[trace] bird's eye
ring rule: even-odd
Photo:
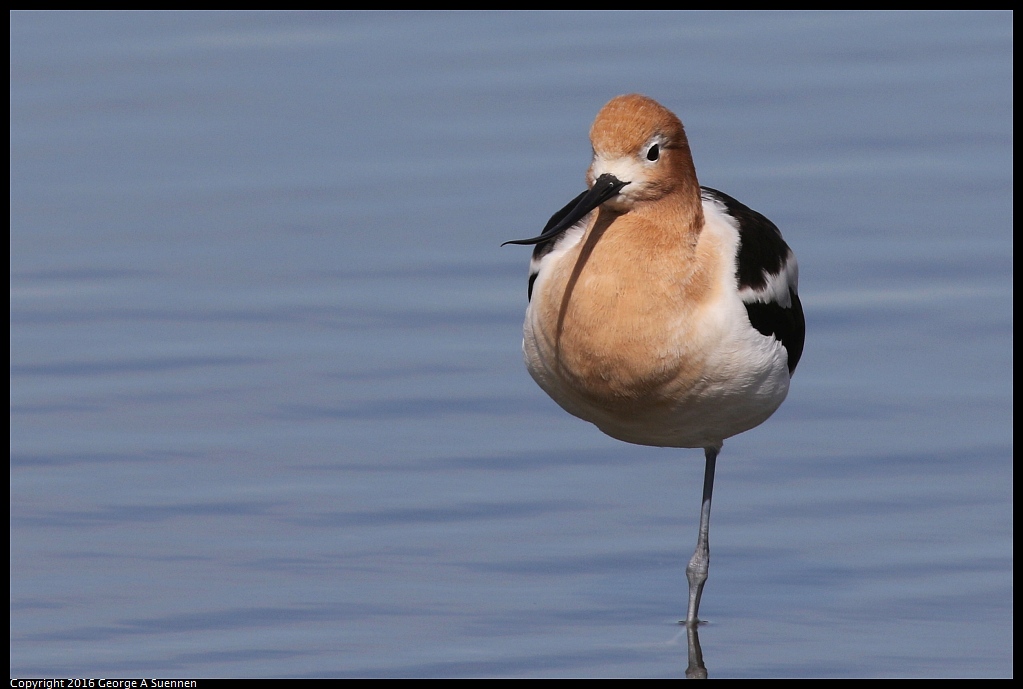
[[[648,161],[654,161],[658,160],[659,156],[659,144],[654,144],[649,149],[646,156]]]

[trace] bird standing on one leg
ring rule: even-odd
[[[686,624],[695,626],[709,562],[709,520],[716,458],[725,439],[761,424],[781,405],[803,348],[804,320],[797,292],[797,261],[772,222],[727,195],[699,185],[685,131],[678,117],[650,98],[633,94],[615,97],[598,113],[590,133],[594,156],[587,175],[588,189],[555,214],[538,237],[506,243],[535,245],[531,259],[523,348],[528,370],[536,382],[567,412],[591,422],[611,437],[636,444],[705,449],[706,466],[698,543],[687,570],[690,592]]]

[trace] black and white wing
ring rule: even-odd
[[[739,292],[752,326],[763,335],[776,337],[787,350],[789,375],[794,371],[803,351],[805,332],[805,321],[797,290],[798,282],[798,265],[794,255],[783,239],[779,230],[769,219],[722,192],[702,186],[703,198],[720,203],[734,220],[739,232],[736,275]]]

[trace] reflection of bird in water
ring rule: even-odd
[[[686,571],[690,589],[686,625],[695,626],[709,562],[709,520],[716,458],[725,439],[754,427],[769,418],[785,398],[803,346],[804,320],[797,290],[797,261],[772,222],[724,193],[699,187],[687,138],[679,118],[656,102],[639,94],[616,97],[599,112],[590,132],[594,155],[587,175],[588,189],[555,214],[538,237],[508,243],[533,245],[523,346],[527,369],[539,385],[563,408],[620,440],[645,445],[704,449],[706,464],[698,544]]]
[[[702,650],[699,639],[698,625],[694,624],[686,625],[688,653],[688,664],[685,674],[688,679],[706,679],[708,675],[706,667],[704,663]]]

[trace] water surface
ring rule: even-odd
[[[13,13],[11,22],[11,676],[682,676],[686,666],[684,567],[696,538],[703,453],[628,446],[563,413],[528,379],[519,354],[528,251],[498,244],[534,233],[583,186],[592,116],[614,94],[644,92],[675,110],[686,123],[701,183],[723,190],[775,220],[799,258],[808,342],[788,400],[770,422],[727,443],[718,466],[710,578],[704,597],[701,639],[709,676],[1008,676],[1012,675],[1012,15],[1008,13],[548,13],[385,14],[381,13]]]

